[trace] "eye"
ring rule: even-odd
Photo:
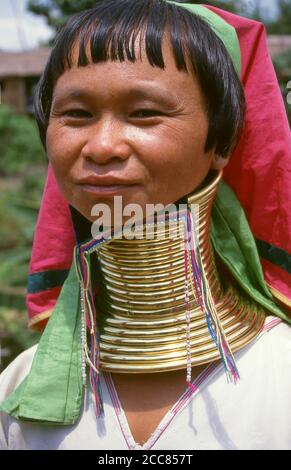
[[[72,109],[65,111],[63,114],[64,116],[77,119],[91,118],[92,116],[93,115],[89,112],[83,109]]]
[[[164,114],[160,112],[160,111],[152,109],[142,109],[134,112],[131,116],[144,119],[145,118],[149,118],[161,115]]]

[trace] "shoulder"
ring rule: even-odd
[[[267,343],[271,348],[275,348],[272,351],[273,354],[278,355],[283,353],[288,360],[288,349],[290,354],[289,356],[291,360],[291,326],[283,321],[279,322],[279,319],[275,317],[268,317],[265,323],[265,326],[263,334],[263,342]]]
[[[37,349],[37,345],[35,345],[25,351],[16,357],[16,359],[10,363],[8,367],[4,370],[0,376],[0,403],[11,393],[14,391],[27,375],[29,373],[35,353]]]
[[[288,348],[291,353],[291,326],[283,321],[277,317],[273,316],[268,316],[265,321],[265,324],[263,330],[259,336],[257,340],[258,346],[267,351],[269,350],[270,354],[275,358],[283,353],[284,353],[285,359],[288,359],[286,355]]]
[[[291,326],[274,316],[270,316],[266,319],[264,328],[260,335],[252,343],[241,350],[238,354],[240,361],[241,367],[244,371],[246,376],[252,375],[252,380],[256,381],[263,377],[265,381],[274,380],[274,387],[278,382],[278,377],[280,377],[280,382],[281,388],[287,387],[290,393],[291,383],[291,376],[290,372],[291,360]]]
[[[270,354],[272,356],[274,365],[276,364],[276,369],[281,371],[281,374],[285,376],[285,380],[288,380],[291,385],[291,376],[290,372],[291,360],[291,325],[282,322],[270,330],[265,334],[266,338],[269,344]]]

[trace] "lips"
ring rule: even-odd
[[[118,178],[110,176],[92,175],[89,176],[78,181],[78,184],[84,185],[97,186],[95,187],[106,186],[116,186],[125,185],[127,185],[125,186],[137,184],[136,183],[131,181]]]
[[[110,176],[91,175],[78,181],[78,185],[81,190],[92,195],[97,196],[112,196],[120,194],[125,191],[134,189],[138,184],[134,182],[127,180]]]

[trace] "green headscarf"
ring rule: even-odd
[[[192,13],[202,18],[211,28],[224,44],[233,62],[239,76],[241,73],[241,54],[239,42],[235,28],[229,24],[220,17],[202,5],[196,4],[179,3],[170,1],[169,4],[174,4],[180,7],[184,8],[188,10]]]

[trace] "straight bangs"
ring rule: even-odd
[[[118,61],[122,62],[127,60],[133,63],[141,59],[141,50],[144,45],[147,59],[150,65],[165,69],[162,48],[165,31],[169,33],[173,50],[174,59],[178,70],[188,71],[186,57],[189,56],[187,40],[187,26],[184,16],[184,11],[173,4],[169,4],[163,0],[143,0],[116,2],[116,0],[107,0],[94,8],[75,15],[56,38],[54,53],[52,57],[52,70],[55,80],[64,72],[74,66],[80,67],[107,61]]]

